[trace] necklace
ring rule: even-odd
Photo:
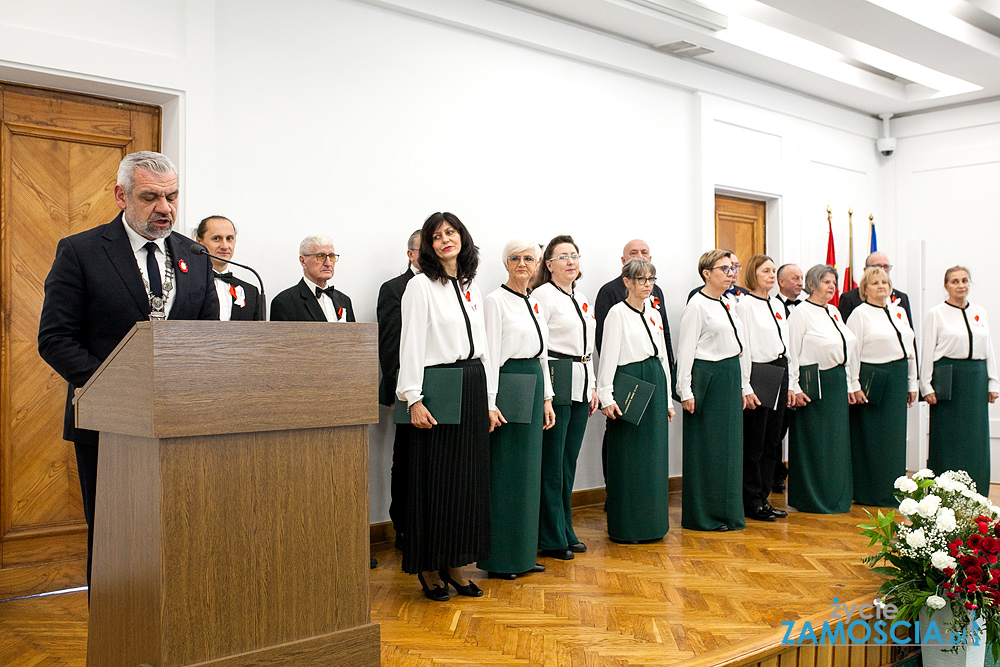
[[[151,309],[149,320],[166,320],[165,306],[170,294],[174,287],[173,282],[174,273],[169,248],[166,244],[164,245],[166,266],[165,269],[165,280],[162,286],[163,296],[161,297],[153,295],[148,281],[146,277],[142,276],[144,287],[148,297]]]

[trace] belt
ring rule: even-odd
[[[564,359],[582,363],[586,363],[590,361],[592,356],[591,354],[580,356],[575,356],[549,350],[548,355],[549,357],[557,359]]]

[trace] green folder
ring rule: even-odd
[[[695,413],[699,413],[703,410],[706,395],[713,376],[710,372],[703,370],[695,366],[692,370],[692,379],[691,383],[693,396],[695,400]]]
[[[614,381],[613,390],[615,401],[622,413],[618,418],[638,426],[655,389],[655,385],[639,379],[624,373],[617,373]]]
[[[426,368],[424,373],[422,385],[423,403],[438,425],[449,424],[459,424],[461,420],[463,369],[459,368]],[[397,400],[394,407],[394,423],[399,424],[406,424],[411,423],[409,408],[406,402]]]
[[[880,405],[889,375],[886,371],[879,369],[870,369],[866,372],[862,371],[859,378],[862,390],[867,398],[869,404],[875,407]]]
[[[530,423],[533,416],[536,378],[534,375],[515,373],[500,373],[496,401],[497,408],[508,423],[514,423],[525,424]]]
[[[799,385],[802,392],[811,400],[809,401],[822,399],[822,395],[819,374],[820,372],[818,364],[810,364],[812,365],[800,366],[799,371]]]
[[[785,377],[786,369],[772,364],[753,362],[751,366],[751,372],[750,383],[754,393],[760,402],[762,407],[766,407],[772,410],[776,410],[778,401],[783,399],[779,396],[782,383]],[[787,401],[787,392],[783,400]]]
[[[952,397],[953,366],[949,365],[942,365],[933,368],[932,387],[937,401],[949,401]]]
[[[551,383],[554,395],[553,400],[553,405],[572,405],[572,379],[573,361],[569,359],[550,359],[548,360]]]

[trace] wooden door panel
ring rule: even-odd
[[[766,203],[717,195],[715,216],[716,236],[716,247],[732,251],[736,253],[741,263],[745,263],[752,255],[766,253],[765,236],[765,222]]]
[[[159,109],[46,90],[0,85],[0,188],[3,267],[0,271],[0,311],[3,315],[0,346],[0,499],[0,598],[49,590],[84,582],[86,535],[73,445],[61,439],[66,384],[37,354],[37,331],[44,293],[43,288],[59,239],[109,221],[119,212],[112,196],[119,161],[130,150],[157,150],[159,141]]]

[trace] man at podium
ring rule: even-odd
[[[88,533],[87,579],[90,584],[98,452],[98,432],[75,428],[72,401],[75,389],[82,387],[137,321],[152,319],[193,320],[218,320],[219,305],[209,258],[190,253],[191,240],[174,231],[179,193],[177,170],[169,158],[159,153],[143,151],[126,155],[118,169],[114,198],[121,213],[111,222],[60,240],[52,266],[44,284],[44,300],[39,324],[38,347],[41,357],[69,383],[64,425],[64,439],[74,442]]]

